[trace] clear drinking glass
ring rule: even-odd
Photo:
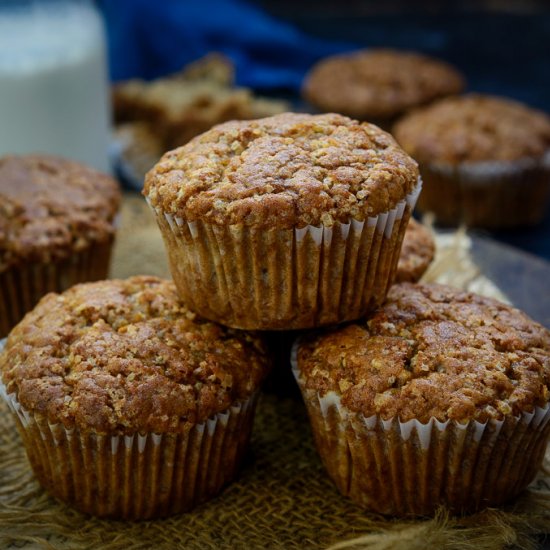
[[[110,116],[110,107],[106,60],[105,34],[101,17],[91,2],[86,0],[3,0],[0,4],[0,156],[10,153],[50,153],[77,160],[104,171],[110,171],[108,156]]]

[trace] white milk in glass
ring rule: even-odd
[[[104,171],[109,171],[108,153],[110,116],[106,66],[104,30],[100,16],[89,2],[76,0],[24,0],[22,1],[0,2],[0,156],[10,153],[49,153],[77,160]]]

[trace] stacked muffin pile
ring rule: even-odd
[[[371,511],[398,515],[431,514],[441,503],[459,512],[502,503],[523,490],[539,467],[550,430],[550,333],[520,312],[502,304],[445,287],[394,282],[403,241],[421,185],[416,163],[380,128],[335,114],[311,115],[287,113],[264,119],[220,124],[168,154],[148,173],[143,192],[156,216],[165,243],[174,283],[145,276],[76,286],[62,294],[49,294],[12,330],[0,359],[4,396],[15,413],[35,474],[52,494],[86,512],[102,516],[145,519],[184,511],[216,494],[235,474],[249,439],[257,394],[271,361],[258,331],[303,330],[293,349],[293,368],[307,407],[319,453],[340,491]],[[417,280],[434,252],[427,238],[415,227],[401,263],[401,280]]]

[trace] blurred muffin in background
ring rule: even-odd
[[[537,224],[544,216],[550,193],[550,118],[545,114],[515,101],[497,97],[475,94],[464,96],[445,99],[407,115],[394,126],[394,134],[401,146],[419,162],[424,188],[417,205],[421,212],[434,212],[437,222],[444,224],[460,224],[491,228],[501,228]]]
[[[395,281],[396,283],[407,282],[418,282],[429,266],[434,258],[435,252],[435,241],[431,232],[426,226],[411,218],[405,232],[401,252],[398,263]]]
[[[224,121],[260,118],[287,111],[289,105],[283,101],[256,97],[249,88],[234,87],[234,68],[230,60],[219,54],[211,54],[187,66],[180,72],[149,82],[135,79],[116,84],[113,89],[114,116],[118,127],[122,124],[122,154],[132,159],[136,154],[128,143],[129,135],[136,142],[144,141],[146,145],[134,147],[155,154],[183,145],[193,137]],[[140,165],[144,157],[138,154],[136,173],[143,175]],[[160,159],[160,153],[155,160]]]
[[[117,182],[110,177],[76,162],[45,155],[0,157],[0,337],[4,336],[47,292],[60,292],[79,282],[90,281],[106,278],[108,274],[110,257],[115,231],[114,220],[120,204],[120,194]]]
[[[385,49],[369,49],[325,58],[314,65],[305,78],[302,91],[304,98],[321,111],[334,111],[356,118],[369,121],[387,129],[395,119],[409,109],[426,104],[436,99],[462,92],[465,86],[465,79],[457,70],[447,63],[417,53]]]

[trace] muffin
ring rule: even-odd
[[[217,126],[178,149],[168,152],[146,176],[144,194],[155,212],[166,245],[172,275],[182,300],[201,316],[235,328],[266,330],[297,329],[337,323],[358,318],[383,301],[394,275],[404,232],[420,188],[416,163],[399,148],[391,136],[372,125],[358,122],[336,114],[316,115],[287,113],[253,121],[234,121]]]
[[[295,373],[305,400],[318,450],[330,476],[342,493],[370,511],[397,516],[433,514],[440,504],[456,512],[469,512],[488,506],[500,505],[517,496],[531,481],[541,464],[550,432],[550,332],[518,310],[494,300],[444,286],[403,283],[393,286],[385,304],[366,320],[301,340],[295,350]]]
[[[313,66],[305,78],[302,91],[304,98],[320,110],[338,112],[362,120],[373,122],[387,129],[395,119],[409,109],[423,105],[440,98],[459,93],[465,88],[464,77],[453,67],[442,61],[416,53],[386,49],[368,49],[333,56],[323,59]]]
[[[517,102],[501,98],[476,94],[449,98],[405,116],[394,128],[394,135],[403,148],[418,161],[425,186],[418,208],[423,212],[432,211],[439,223],[452,225],[462,223],[472,226],[491,228],[504,228],[539,223],[544,216],[550,193],[550,118],[542,112],[531,109]]]
[[[38,301],[42,296],[51,291],[61,291],[76,283],[101,279],[107,276],[115,231],[114,222],[120,201],[120,194],[117,183],[110,177],[75,162],[45,155],[0,157],[0,337],[4,336]]]
[[[234,86],[234,67],[231,61],[223,55],[213,53],[193,62],[177,72],[158,79],[148,81],[133,79],[115,84],[113,91],[113,104],[114,116],[118,124],[125,122],[139,123],[156,142],[163,152],[187,143],[191,138],[222,122],[235,119],[242,120],[258,118],[280,113],[289,109],[286,101],[265,98],[257,96],[248,88]],[[135,137],[139,140],[143,134],[142,130]],[[146,144],[151,141],[150,137],[146,137]]]
[[[0,358],[1,392],[13,411],[32,467],[39,481],[52,495],[86,513],[114,518],[145,519],[183,512],[216,494],[235,476],[248,443],[259,385],[266,371],[267,359],[260,339],[199,319],[178,300],[173,282],[145,276],[122,279],[77,285],[62,294],[48,294],[11,332]]]
[[[397,283],[402,282],[418,282],[433,260],[435,253],[435,241],[430,231],[426,226],[411,218],[407,227],[403,241],[401,252],[398,262],[395,280]]]

